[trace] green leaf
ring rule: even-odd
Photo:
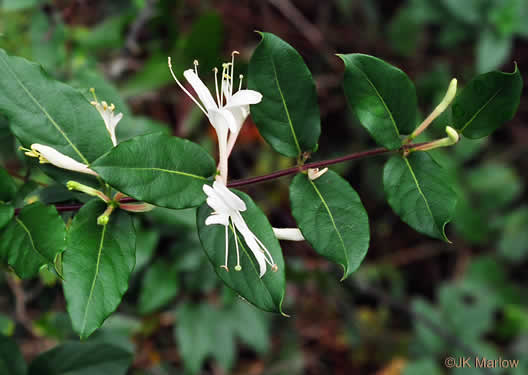
[[[402,145],[400,134],[408,134],[412,132],[416,125],[417,100],[415,86],[405,73],[401,70],[376,57],[362,54],[339,55],[343,60],[345,65],[344,84],[344,90],[349,104],[362,125],[367,130],[377,143],[389,149],[397,149]]]
[[[492,30],[487,30],[481,33],[476,48],[476,58],[477,72],[481,73],[488,72],[501,66],[510,55],[512,47],[513,41],[511,36],[506,36],[498,35]]]
[[[0,77],[0,110],[10,121],[10,125],[13,132],[24,146],[28,147],[34,143],[38,143],[50,146],[84,164],[89,164],[113,146],[103,121],[96,109],[91,106],[81,93],[69,86],[54,80],[38,65],[18,57],[10,57],[0,48],[0,69],[3,73]],[[72,176],[78,177],[79,173],[67,172]]]
[[[20,211],[18,216],[14,217],[4,229],[0,233],[0,257],[2,261],[12,266],[19,277],[24,278],[30,278],[37,274],[40,267],[45,264],[54,262],[55,256],[64,249],[65,241],[65,225],[54,206],[46,206],[38,202],[25,207]]]
[[[7,225],[9,221],[13,218],[15,212],[13,207],[11,204],[1,203],[0,201],[0,229]]]
[[[232,189],[246,204],[247,210],[241,213],[249,228],[266,247],[271,254],[278,268],[278,272],[272,272],[269,268],[264,276],[259,278],[259,267],[250,250],[239,232],[237,236],[240,248],[240,262],[242,270],[238,272],[234,270],[236,259],[235,237],[231,228],[228,229],[229,247],[228,271],[221,267],[225,262],[225,227],[221,225],[205,225],[205,221],[212,211],[206,202],[200,207],[197,213],[197,223],[200,240],[205,251],[217,274],[223,282],[251,303],[263,310],[282,313],[282,304],[285,288],[285,268],[281,248],[265,215],[255,204],[248,195]]]
[[[501,254],[508,259],[515,262],[520,262],[528,256],[528,233],[525,228],[528,228],[528,206],[523,206],[510,213],[505,221],[504,229],[498,244],[498,249]]]
[[[384,168],[383,180],[386,197],[390,206],[401,219],[418,232],[440,239],[448,241],[444,229],[445,225],[451,220],[456,206],[457,196],[451,186],[449,174],[426,153],[422,152],[415,152],[407,157],[395,156],[389,159]]]
[[[260,104],[251,106],[252,118],[257,125],[261,134],[274,150],[288,157],[299,157],[303,152],[315,150],[321,130],[316,88],[310,72],[299,53],[291,46],[273,34],[261,32],[262,40],[254,52],[249,64],[248,73],[248,88],[258,91],[264,96]]]
[[[235,355],[235,349],[233,331],[220,310],[218,310],[207,304],[194,305],[190,304],[184,304],[178,309],[177,318],[177,322],[174,332],[186,369],[192,373],[197,374],[201,368],[206,357],[211,355],[220,362],[225,369],[229,369],[233,362]]]
[[[89,375],[102,374],[125,375],[133,360],[133,355],[127,351],[107,343],[101,342],[95,340],[86,342],[67,342],[38,356],[31,364],[29,370],[29,375]]]
[[[12,200],[16,195],[17,187],[15,183],[12,178],[4,168],[0,167],[0,202],[8,202]]]
[[[86,338],[98,328],[111,313],[115,311],[128,287],[129,278],[135,264],[135,231],[130,216],[126,213],[119,210],[111,215],[108,225],[97,225],[97,218],[105,209],[105,204],[97,200],[92,200],[83,206],[76,215],[68,232],[66,250],[63,255],[62,261],[64,282],[63,286],[69,314],[72,320],[73,328],[82,338]]]
[[[187,140],[175,137],[169,137],[164,134],[157,133],[136,137],[120,144],[94,162],[92,166],[106,182],[117,189],[134,198],[159,206],[171,208],[186,208],[200,205],[206,199],[201,187],[207,182],[207,178],[215,173],[215,163],[212,157],[200,146]]]
[[[160,259],[149,267],[144,276],[139,296],[139,312],[143,315],[149,314],[159,309],[168,303],[177,295],[179,288],[179,281],[178,274],[171,265],[166,263],[166,260]]]
[[[15,341],[7,336],[0,335],[0,374],[5,375],[27,375],[27,366],[25,361]]]
[[[475,139],[484,137],[490,134],[504,123],[512,119],[518,107],[523,84],[520,72],[516,66],[513,73],[507,73],[495,71],[479,75],[469,82],[468,84],[455,99],[453,105],[453,117],[454,127],[467,137]]]
[[[290,186],[290,198],[293,215],[304,237],[313,247],[315,251],[326,258],[343,266],[344,271],[343,280],[358,268],[367,252],[369,243],[369,228],[368,217],[358,195],[348,182],[330,169],[323,175],[315,180],[310,180],[306,174],[298,174],[293,180]]]
[[[3,0],[2,9],[4,11],[18,11],[33,7],[41,2],[41,0]]]

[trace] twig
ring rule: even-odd
[[[140,32],[146,24],[155,14],[154,7],[158,0],[147,0],[143,8],[138,16],[132,24],[127,35],[125,43],[125,49],[133,54],[137,54],[139,51],[139,47],[137,41]]]
[[[24,328],[34,336],[37,337],[39,336],[34,332],[31,321],[27,314],[26,306],[27,298],[24,290],[22,284],[22,280],[18,280],[13,276],[7,273],[6,277],[6,281],[13,294],[15,298],[15,320],[19,322]]]
[[[284,176],[296,174],[311,168],[318,168],[336,164],[352,160],[360,159],[372,156],[400,152],[404,151],[407,149],[423,145],[430,142],[423,142],[421,143],[410,144],[402,146],[400,149],[392,150],[384,148],[377,148],[365,151],[350,154],[340,157],[332,159],[309,163],[277,171],[266,175],[237,180],[227,184],[228,187],[238,187],[267,181],[279,178]],[[55,206],[58,212],[62,212],[75,211],[81,208],[83,204],[74,204],[70,205],[57,205]],[[120,200],[121,203],[127,203],[136,202],[137,200],[128,197]],[[20,208],[16,208],[15,212],[16,216],[20,212]]]

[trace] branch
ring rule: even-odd
[[[267,181],[279,178],[284,176],[296,174],[312,168],[320,168],[348,161],[361,159],[372,156],[400,152],[402,152],[408,149],[430,143],[431,142],[424,142],[420,143],[410,144],[402,146],[400,149],[392,150],[384,148],[378,148],[350,154],[337,158],[321,161],[309,163],[273,172],[269,174],[245,179],[236,180],[226,185],[229,187],[238,187]],[[83,204],[73,204],[69,205],[57,205],[55,206],[58,212],[62,212],[75,211],[81,208]],[[120,200],[121,203],[125,203],[138,202],[133,198],[127,197]],[[15,208],[15,215],[19,214],[21,208]]]

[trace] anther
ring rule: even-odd
[[[219,267],[223,268],[228,272],[229,272],[229,268],[225,265],[222,265]]]
[[[273,272],[277,272],[278,270],[278,266],[275,264],[273,264],[271,268],[271,269]]]
[[[241,272],[242,268],[240,265],[236,265],[235,267],[235,271],[239,272],[240,270]]]

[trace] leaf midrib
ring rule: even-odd
[[[478,110],[464,125],[460,130],[460,132],[463,132],[475,119],[488,105],[502,90],[503,88],[501,87],[497,92],[488,99]]]
[[[0,58],[6,67],[8,72],[13,76],[16,81],[25,92],[44,114],[61,135],[65,138],[68,143],[82,160],[86,165],[90,164],[86,157],[85,157],[69,138],[62,128],[60,126],[47,111],[33,95],[20,79],[18,77],[16,73],[11,68],[8,63],[0,53]]]
[[[291,118],[285,99],[279,82],[278,79],[278,73],[276,67],[275,62],[272,57],[271,59],[270,57],[272,67],[274,72],[274,76],[276,85],[280,95],[281,99],[287,118],[290,128],[298,153],[298,155],[301,155],[302,151],[299,144],[293,124]]]
[[[87,321],[88,313],[92,300],[96,282],[99,274],[99,270],[100,262],[102,254],[103,247],[107,224],[103,226],[101,237],[99,246],[95,272],[86,305],[83,320],[81,331],[81,336],[84,336],[84,332],[86,327]]]
[[[176,174],[188,177],[202,180],[206,181],[208,179],[205,177],[194,174],[175,170],[170,170],[161,168],[153,167],[127,167],[107,166],[103,165],[97,166],[97,165],[93,168],[97,169],[98,168],[118,168],[130,170],[135,170],[154,171],[158,171],[172,174]]]
[[[416,186],[419,193],[422,198],[423,199],[429,214],[433,220],[434,225],[438,228],[435,218],[430,207],[427,199],[424,193],[423,192],[414,172],[411,165],[406,157],[403,157],[404,160],[407,166]]]
[[[320,199],[326,210],[332,223],[334,229],[338,237],[344,253],[346,262],[347,262],[345,271],[345,275],[348,271],[349,265],[349,260],[347,251],[346,246],[339,230],[336,225],[335,220],[331,211],[329,207],[324,198],[317,187],[313,181],[308,178],[308,180],[313,187],[316,193]]]
[[[391,111],[388,107],[386,103],[380,93],[377,89],[376,87],[365,72],[358,67],[356,66],[358,70],[365,78],[369,84],[375,92],[389,116],[392,124],[393,124],[394,129],[398,137],[400,136],[400,133],[398,128]]]
[[[26,233],[29,239],[31,246],[35,252],[45,259],[48,260],[36,247],[32,236],[31,233],[25,224],[17,217],[15,217],[16,222],[19,224]]]

